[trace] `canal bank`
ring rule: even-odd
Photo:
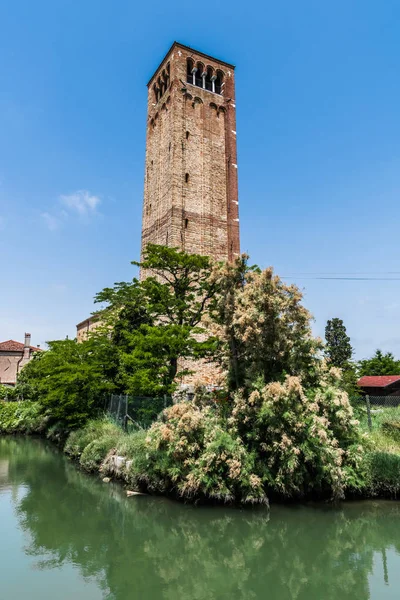
[[[182,403],[168,409],[150,429],[127,433],[106,418],[90,420],[82,427],[71,432],[58,422],[52,424],[37,402],[0,403],[0,433],[39,434],[56,443],[85,470],[107,478],[116,478],[122,481],[131,489],[175,498],[189,502],[200,502],[254,506],[282,501],[331,500],[370,498],[397,498],[400,491],[400,456],[395,441],[389,439],[391,451],[380,451],[366,435],[355,434],[357,442],[333,457],[329,454],[332,447],[320,441],[311,454],[307,447],[313,448],[312,430],[303,440],[301,461],[289,465],[284,454],[279,455],[274,474],[267,456],[255,462],[257,453],[249,454],[240,438],[233,439],[231,434],[226,433],[211,411],[211,418],[204,419],[204,412],[191,403]],[[331,462],[335,458],[333,471],[329,473],[331,480],[324,473],[324,461],[327,453]],[[282,433],[278,435],[279,445],[290,443],[286,429],[280,425]],[[286,478],[293,473],[293,486],[283,485],[282,473]],[[266,472],[263,480],[254,473],[255,468],[259,473]],[[340,458],[344,453],[349,454],[345,462]],[[357,460],[350,458],[355,449]],[[271,436],[268,429],[264,434],[267,439]]]

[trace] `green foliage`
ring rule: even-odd
[[[338,499],[343,498],[346,491],[359,492],[365,488],[365,475],[363,437],[346,394],[340,387],[340,370],[333,368],[319,373],[319,385],[305,390],[297,377],[288,377],[284,383],[271,383],[247,395],[242,392],[236,394],[228,410],[226,402],[212,401],[203,395],[192,402],[181,402],[165,410],[161,418],[147,432],[140,432],[121,438],[116,451],[129,459],[129,469],[124,476],[131,485],[144,488],[152,492],[173,493],[186,499],[207,499],[246,503],[267,502],[267,494],[274,498],[324,497]],[[102,468],[105,473],[109,467],[106,462]]]
[[[26,434],[41,433],[45,430],[48,420],[43,413],[42,407],[36,402],[25,401],[23,402],[8,402],[0,401],[0,433],[5,433],[9,434],[20,433]]]
[[[306,495],[329,496],[336,499],[344,497],[346,487],[361,487],[363,482],[358,473],[363,455],[362,438],[346,393],[340,388],[340,372],[331,368],[327,373],[321,372],[318,386],[308,389],[303,388],[298,378],[290,377],[283,383],[272,383],[246,397],[241,394],[236,395],[231,420],[248,449],[257,455],[257,472],[270,494],[291,497],[300,497]]]
[[[92,441],[86,446],[80,458],[80,464],[86,471],[98,471],[107,454],[115,447],[122,434],[121,430],[116,430],[106,435],[103,434],[100,438]]]
[[[383,354],[381,350],[378,349],[372,358],[359,361],[359,377],[366,376],[393,375],[400,375],[400,361],[395,359],[392,353]]]
[[[372,452],[367,456],[368,474],[368,478],[366,488],[369,494],[375,496],[396,498],[400,492],[400,454],[393,454],[385,452]]]
[[[103,335],[88,339],[82,343],[78,343],[74,340],[54,341],[49,343],[49,350],[36,355],[23,369],[19,378],[19,385],[24,385],[31,390],[32,396],[40,399],[40,403],[53,421],[61,421],[69,429],[83,425],[89,417],[93,417],[104,406],[104,395],[115,390],[114,380],[117,368],[117,358],[116,351],[107,336]]]
[[[150,491],[162,493],[174,493],[186,499],[206,498],[220,501],[250,503],[266,503],[266,497],[259,478],[254,473],[254,457],[247,452],[241,440],[228,432],[215,413],[208,407],[202,410],[190,402],[182,402],[164,410],[163,421],[155,423],[145,436],[143,432],[133,435],[135,453],[128,474],[129,481],[134,485],[143,486]]]
[[[205,332],[200,323],[206,309],[207,303],[215,292],[215,286],[210,279],[210,261],[208,257],[187,254],[176,249],[149,244],[145,250],[143,262],[133,262],[146,273],[146,278],[141,281],[135,279],[130,283],[123,282],[115,284],[114,288],[106,288],[96,296],[96,302],[106,303],[106,307],[101,314],[106,328],[111,328],[113,342],[119,350],[121,362],[120,376],[125,392],[135,395],[153,395],[171,393],[176,387],[175,378],[177,374],[179,358],[203,357],[209,355],[214,346],[212,339],[199,339],[197,335]]]
[[[400,443],[400,421],[384,421],[382,424],[382,431],[387,435],[394,439],[396,441]]]
[[[342,320],[338,318],[333,318],[327,322],[325,329],[325,340],[326,338],[325,354],[330,364],[340,368],[345,369],[352,356],[353,352],[349,337],[346,332],[346,328],[344,325]]]
[[[321,345],[320,341],[311,336],[311,315],[302,305],[302,294],[295,285],[286,286],[274,273],[271,267],[261,272],[256,266],[250,267],[247,263],[247,256],[244,255],[233,264],[218,265],[213,272],[213,279],[219,292],[210,305],[211,319],[214,324],[214,333],[220,341],[219,348],[220,352],[219,359],[229,372],[229,387],[234,390],[242,388],[251,389],[256,381],[260,381],[264,384],[277,380],[283,380],[286,375],[301,375],[304,381],[311,382],[315,380],[317,363],[316,358]]]
[[[80,458],[86,447],[94,441],[103,438],[110,438],[121,434],[120,428],[111,421],[106,419],[99,419],[97,420],[91,420],[82,428],[71,432],[66,442],[64,450],[69,455],[74,458]]]

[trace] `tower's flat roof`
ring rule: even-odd
[[[197,55],[201,56],[205,58],[210,59],[233,69],[235,69],[235,65],[226,62],[216,58],[190,47],[180,43],[176,41],[174,41],[170,48],[162,60],[159,64],[156,70],[151,77],[147,84],[149,86],[160,66],[167,58],[174,48],[179,47],[184,49],[189,50]]]

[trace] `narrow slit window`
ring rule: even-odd
[[[184,226],[186,230],[188,227],[188,222],[189,222],[187,218],[185,218],[184,221]]]
[[[188,140],[190,135],[189,131],[186,131],[186,140]]]
[[[189,181],[189,173],[186,173],[185,176],[185,182],[188,183]]]

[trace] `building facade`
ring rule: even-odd
[[[79,343],[87,339],[90,332],[94,331],[102,324],[98,317],[92,316],[82,321],[76,325],[76,338]]]
[[[34,352],[43,351],[38,347],[31,346],[31,334],[26,332],[24,343],[19,342],[12,340],[5,341],[0,343],[0,384],[3,385],[14,386],[16,383],[18,374],[21,370],[31,359]]]
[[[175,42],[148,83],[147,128],[144,196],[142,226],[142,254],[148,242],[179,248],[187,252],[205,255],[217,260],[234,260],[240,253],[239,234],[235,89],[234,66]]]

